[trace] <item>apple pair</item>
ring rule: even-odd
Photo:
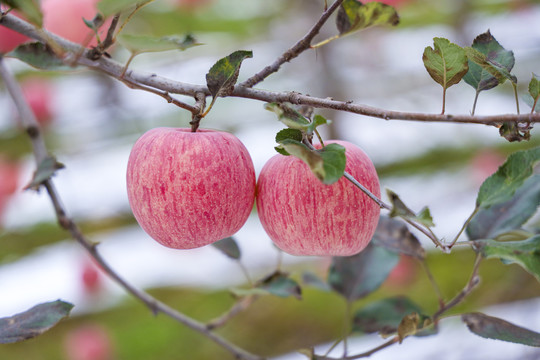
[[[263,227],[275,244],[285,252],[295,255],[312,255],[345,256],[356,254],[366,247],[376,228],[379,216],[379,206],[345,178],[331,185],[326,185],[319,181],[304,162],[293,156],[276,155],[262,168],[257,184],[252,160],[246,148],[234,135],[224,132],[209,130],[200,130],[192,133],[190,129],[176,128],[156,128],[147,132],[135,143],[129,158],[127,170],[127,186],[129,203],[138,222],[149,235],[161,244],[171,248],[188,249],[207,245],[234,234],[244,225],[251,211],[256,197],[258,214]],[[350,143],[342,141],[334,141],[345,147],[347,160],[346,170],[373,193],[380,197],[378,177],[371,161],[361,149]]]

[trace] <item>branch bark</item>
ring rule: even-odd
[[[262,360],[263,358],[246,351],[211,331],[202,323],[185,315],[154,298],[147,293],[133,286],[113,270],[98,252],[96,245],[86,238],[77,225],[68,215],[63,205],[52,180],[48,179],[43,184],[51,200],[60,226],[69,231],[71,235],[81,246],[85,248],[88,252],[108,275],[128,292],[143,302],[154,314],[162,313],[172,318],[186,326],[202,334],[234,355],[237,359],[250,360]],[[0,76],[4,81],[7,89],[15,103],[23,125],[29,134],[33,149],[35,159],[38,164],[49,155],[37,121],[29,105],[24,99],[22,90],[14,77],[5,65],[3,58],[0,55]]]
[[[498,126],[506,122],[533,123],[540,123],[540,113],[491,115],[487,116],[439,114],[393,111],[355,103],[351,101],[342,101],[331,99],[314,97],[293,91],[277,92],[250,88],[240,85],[236,85],[231,96],[267,102],[287,102],[297,105],[305,105],[317,108],[324,108],[337,110],[385,120],[401,120],[423,122],[465,123]],[[68,64],[70,60],[76,60],[78,64],[96,71],[102,72],[120,81],[128,81],[148,91],[144,86],[156,89],[167,93],[185,95],[194,98],[198,92],[210,97],[210,92],[205,85],[190,84],[166,78],[153,73],[131,70],[127,70],[123,76],[124,66],[116,61],[103,57],[97,60],[88,59],[90,49],[83,50],[83,56],[76,58],[74,54],[80,54],[81,46],[44,31],[44,33],[52,39],[68,53],[64,59]],[[45,36],[32,25],[10,14],[7,14],[0,18],[0,24],[42,42],[47,42]],[[195,110],[195,105],[190,110]]]

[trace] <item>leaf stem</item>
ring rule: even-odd
[[[516,109],[518,116],[520,113],[519,102],[517,90],[517,84],[512,81],[512,83],[511,81],[514,90],[514,94],[516,103]],[[534,107],[533,108],[534,110]]]
[[[467,219],[454,239],[448,246],[450,248],[452,248],[456,243],[461,235],[472,220],[479,210],[479,206],[477,204],[473,212],[472,213]]]
[[[379,346],[375,347],[375,348],[366,352],[355,355],[338,358],[329,357],[325,356],[319,356],[315,355],[314,358],[316,360],[355,360],[357,359],[369,357],[375,353],[388,347],[399,342],[399,337],[396,336],[388,341]]]
[[[241,298],[224,314],[210,321],[206,325],[207,330],[214,330],[223,326],[230,320],[237,315],[248,308],[251,304],[259,298],[259,295],[250,295]]]
[[[445,113],[446,94],[446,89],[447,91],[446,87],[443,86],[443,91],[442,106],[442,110],[441,115],[444,115]]]
[[[125,27],[137,12],[145,6],[155,1],[156,0],[146,0],[145,2],[141,2],[137,3],[134,9],[126,18],[122,24],[119,28],[114,39],[115,42],[116,40],[116,36],[122,32]]]
[[[424,259],[419,260],[435,292],[438,299],[439,305],[440,307],[444,306],[444,299],[441,291],[440,288],[436,282],[434,277],[427,263],[425,258],[422,258]]]
[[[475,111],[477,103],[477,102],[479,95],[480,92],[477,90],[475,94],[475,96],[472,109],[471,115],[473,116],[475,115]]]

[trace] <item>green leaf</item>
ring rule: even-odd
[[[228,237],[213,243],[211,245],[220,251],[228,257],[235,260],[239,260],[241,257],[241,252],[239,247],[236,241],[233,237]]]
[[[297,282],[289,277],[288,274],[278,271],[268,276],[264,279],[261,282],[257,287],[264,290],[269,292],[269,293],[279,297],[287,297],[292,296],[300,300],[302,299],[302,293],[301,288]]]
[[[288,128],[298,130],[310,136],[318,126],[323,125],[328,123],[327,119],[320,115],[315,115],[311,122],[303,113],[284,103],[265,103],[265,109],[274,112],[278,116],[278,120],[285,124]]]
[[[230,95],[238,78],[242,61],[248,58],[252,58],[253,56],[252,51],[239,50],[219,60],[214,64],[206,75],[207,86],[214,99],[217,97]]]
[[[464,78],[465,82],[474,88],[478,92],[491,89],[502,83],[507,79],[516,82],[514,77],[509,73],[512,69],[515,61],[514,56],[512,51],[505,50],[495,39],[488,29],[488,31],[476,37],[473,42],[472,48],[466,48],[468,59],[469,70]]]
[[[462,321],[468,326],[469,330],[477,335],[485,338],[506,341],[536,347],[540,347],[540,333],[523,328],[501,319],[480,313],[468,313],[462,315]]]
[[[424,51],[422,59],[425,67],[431,77],[445,89],[455,84],[459,83],[468,70],[467,56],[464,49],[444,38],[434,38],[434,47],[426,47]]]
[[[333,289],[344,297],[350,302],[357,300],[366,296],[376,290],[385,281],[389,274],[399,261],[399,255],[382,247],[370,243],[363,251],[356,255],[348,257],[333,257],[328,276],[328,282]]]
[[[425,249],[421,245],[418,239],[409,230],[405,224],[398,220],[389,218],[385,216],[381,216],[372,241],[377,245],[392,251],[400,253],[420,259],[424,259],[426,255]]]
[[[0,318],[0,344],[14,343],[33,338],[45,332],[51,328],[64,318],[68,316],[73,306],[72,304],[58,300],[57,301],[40,304],[22,313],[17,314],[11,317],[4,318]]]
[[[298,141],[291,139],[284,139],[280,144],[288,154],[292,155],[300,159],[304,162],[309,166],[311,170],[318,179],[322,181],[324,178],[324,170],[323,159],[321,155],[316,151],[309,148],[304,144]]]
[[[487,178],[481,186],[477,198],[476,203],[477,207],[488,208],[493,205],[503,203],[510,200],[527,179],[533,175],[533,166],[540,161],[540,147],[517,152],[510,155],[506,161],[494,174]]]
[[[516,190],[514,194],[508,201],[496,204],[488,208],[481,208],[475,215],[467,226],[466,232],[470,240],[483,239],[493,239],[502,234],[515,230],[519,230],[536,212],[540,203],[540,175],[536,174],[526,180],[521,187]]]
[[[411,319],[405,320],[408,315],[416,314],[418,317],[414,324],[414,334],[418,333],[419,330],[432,324],[427,315],[420,315],[424,312],[418,305],[408,298],[403,296],[398,296],[377,301],[367,305],[356,312],[353,318],[353,331],[365,333],[373,333],[377,332],[386,337],[397,333],[401,324],[401,332],[403,336],[406,331],[405,327],[412,324]]]
[[[302,274],[302,282],[306,285],[311,286],[323,291],[329,291],[331,290],[328,284],[325,282],[315,274],[307,271]]]
[[[60,163],[52,156],[48,156],[39,164],[37,170],[36,170],[30,183],[24,189],[29,189],[38,190],[42,183],[49,179],[54,175],[57,170],[64,168],[64,165]]]
[[[121,34],[118,38],[119,43],[126,47],[130,52],[134,53],[157,52],[173,50],[184,50],[201,44],[197,42],[193,36],[189,34],[184,36],[175,36],[155,37],[143,35]]]
[[[278,120],[285,124],[288,128],[293,129],[300,130],[306,132],[306,131],[310,125],[310,121],[305,117],[300,112],[288,105],[283,103],[268,103],[264,106],[266,110],[274,112],[278,116]]]
[[[27,43],[20,45],[15,49],[7,54],[6,56],[16,58],[35,68],[46,70],[73,70],[74,68],[64,64],[62,60],[58,58],[50,48],[44,44],[39,42]]]
[[[540,96],[540,80],[537,75],[533,73],[532,76],[531,80],[529,83],[528,87],[528,91],[531,97],[536,101]]]
[[[345,148],[338,144],[333,143],[327,145],[323,148],[316,151],[321,155],[323,162],[323,167],[324,173],[323,178],[321,181],[325,184],[332,184],[336,182],[343,176],[345,169],[346,165],[346,161]]]
[[[390,213],[390,217],[401,217],[407,219],[416,221],[428,227],[432,227],[435,226],[429,210],[426,206],[420,211],[418,215],[408,208],[395,192],[387,189],[387,195],[390,200],[392,204],[392,208]]]
[[[535,100],[529,94],[525,94],[523,97],[523,99],[527,105],[531,107],[532,110],[534,107],[534,112],[540,113],[540,101],[537,100],[535,103]]]
[[[525,102],[532,108],[534,112],[540,112],[540,101],[539,103],[540,95],[540,81],[539,76],[533,73],[530,81],[528,87],[528,96],[525,97]]]
[[[377,2],[371,2],[364,4],[355,0],[345,0],[339,8],[336,19],[336,26],[341,36],[376,25],[395,25],[399,24],[399,17],[396,11],[392,6]]]
[[[133,7],[138,4],[142,5],[150,2],[154,0],[101,0],[97,5],[98,10],[106,17],[126,10]]]
[[[301,131],[296,129],[295,129],[288,128],[280,130],[276,135],[275,140],[278,144],[288,139],[298,141],[296,142],[301,142],[303,137],[303,136]],[[290,155],[281,145],[274,148],[279,153],[286,156]]]
[[[282,140],[280,144],[287,153],[300,159],[306,163],[317,178],[325,184],[332,184],[340,179],[344,172],[346,163],[345,148],[338,144],[330,144],[319,150],[312,150],[304,144],[291,138]]]
[[[533,237],[526,240],[516,241],[507,241],[503,242],[489,239],[485,240],[476,240],[475,245],[478,251],[486,258],[500,258],[505,264],[514,263],[518,264],[534,276],[540,282],[540,234]]]
[[[40,4],[39,0],[2,0],[0,3],[3,3],[7,5],[11,8],[15,9],[28,21],[41,28],[43,25],[43,15],[41,11]]]
[[[276,143],[280,143],[285,140],[288,139],[297,140],[295,141],[301,142],[303,137],[301,131],[296,129],[287,128],[279,131],[276,135],[275,139]]]

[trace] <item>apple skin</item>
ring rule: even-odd
[[[366,247],[374,234],[380,214],[379,206],[344,177],[332,185],[326,185],[319,181],[304,162],[295,157],[278,154],[271,158],[262,169],[257,184],[257,211],[264,229],[275,244],[282,250],[293,255],[336,256],[350,256],[358,253]],[[327,141],[345,146],[347,159],[346,170],[376,196],[380,198],[380,187],[375,168],[368,156],[358,147],[346,141]]]
[[[243,226],[253,208],[255,193],[255,175],[253,163],[247,150],[237,137],[229,133],[214,130],[200,129],[195,133],[186,128],[155,128],[142,135],[133,146],[128,162],[127,171],[127,186],[129,202],[135,217],[142,228],[153,238],[162,245],[177,249],[190,249],[207,245],[234,234]]]

